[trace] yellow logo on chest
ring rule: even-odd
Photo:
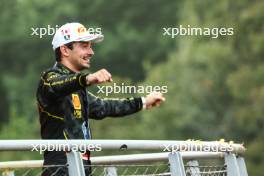
[[[74,109],[74,116],[77,118],[81,118],[82,114],[81,113],[81,104],[80,99],[78,95],[79,94],[72,94],[72,101]]]

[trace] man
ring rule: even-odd
[[[82,71],[90,67],[90,60],[94,53],[92,49],[92,44],[103,40],[103,35],[95,34],[90,34],[82,24],[78,23],[67,23],[59,28],[55,34],[52,42],[53,48],[55,51],[56,61],[55,65],[44,72],[41,77],[37,92],[37,99],[40,119],[42,139],[91,139],[89,123],[89,119],[102,119],[106,117],[115,117],[128,115],[139,111],[144,108],[150,109],[152,107],[158,105],[165,100],[161,93],[155,92],[151,93],[145,97],[142,97],[119,100],[113,99],[101,99],[91,94],[86,88],[89,90],[89,86],[107,82],[112,82],[112,76],[106,69],[102,69],[92,74],[88,74]],[[44,165],[65,165],[67,161],[65,151],[46,151],[44,154]],[[67,175],[67,167],[59,168],[53,167],[44,170],[42,175],[48,176],[57,173],[54,175]],[[90,165],[89,151],[82,154],[82,158],[85,165]],[[90,170],[86,168],[86,175],[89,175]]]

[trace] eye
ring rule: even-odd
[[[90,48],[92,46],[88,43],[82,43],[82,47],[85,48]]]

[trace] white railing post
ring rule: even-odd
[[[229,153],[227,154],[225,154],[225,162],[227,166],[227,176],[241,176],[240,174],[238,165],[237,160],[235,154]]]
[[[117,176],[117,168],[113,166],[111,167],[106,167],[105,170],[105,176]]]
[[[237,161],[239,169],[240,175],[241,176],[248,176],[248,175],[245,162],[243,157],[239,156],[238,158],[237,156]]]
[[[192,161],[188,161],[187,164],[188,168],[186,169],[186,173],[190,175],[191,176],[201,176],[199,166],[199,164],[197,160],[190,160]]]
[[[68,168],[69,176],[85,176],[84,168],[82,159],[81,158],[80,153],[78,152],[72,151],[66,154],[67,156]]]
[[[168,155],[170,166],[170,168],[171,176],[186,176],[185,171],[185,170],[182,157],[180,153],[178,152],[173,152]]]

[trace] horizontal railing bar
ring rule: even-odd
[[[93,165],[106,164],[106,165],[119,164],[128,164],[150,162],[156,162],[167,161],[169,152],[165,152],[161,153],[155,153],[135,154],[123,155],[101,156],[91,157],[91,161]],[[0,162],[0,169],[30,168],[39,168],[43,166],[43,160],[30,160],[26,161],[12,161]],[[224,153],[222,152],[181,152],[183,159],[209,159],[222,158],[224,157]]]
[[[121,149],[126,150],[157,150],[165,152],[174,151],[172,150],[181,151],[200,151],[223,152],[230,152],[238,154],[241,154],[245,152],[244,146],[240,144],[229,143],[216,141],[210,142],[212,141],[178,141],[156,140],[0,140],[0,151],[30,151],[35,149],[39,149],[51,146],[56,146],[56,151],[60,150],[61,151],[65,150],[69,151],[71,149],[78,147],[84,146],[89,147],[93,147],[100,146],[101,149],[106,150],[117,150]]]
[[[43,160],[25,160],[23,161],[10,161],[0,162],[0,169],[9,169],[26,168],[39,168],[43,166]]]
[[[157,153],[137,154],[126,155],[106,156],[101,156],[95,157],[91,159],[93,165],[94,164],[127,164],[145,162],[152,162],[167,161],[169,152],[164,152],[162,153]],[[211,159],[218,158],[222,158],[224,157],[224,153],[222,152],[180,152],[184,160],[185,159],[205,159],[209,158]]]

